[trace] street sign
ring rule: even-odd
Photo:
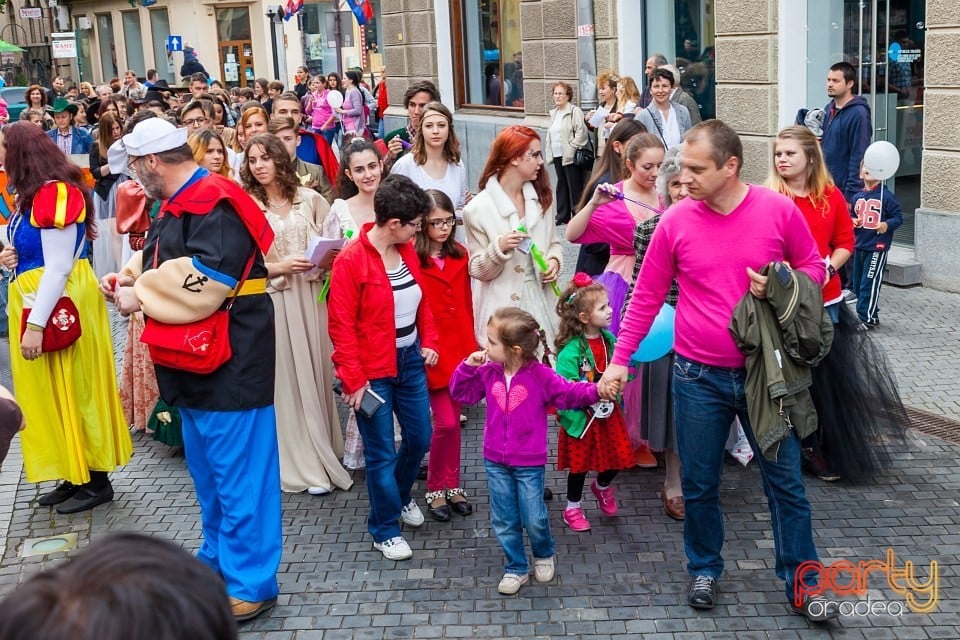
[[[23,19],[42,19],[42,8],[20,8],[19,11],[20,17]]]
[[[63,58],[77,58],[77,46],[74,32],[60,32],[51,34],[52,42],[51,41],[52,54],[54,58],[62,59]]]
[[[169,35],[167,39],[167,47],[168,51],[183,51],[183,40],[182,36],[176,35]]]

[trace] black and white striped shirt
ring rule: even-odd
[[[413,345],[418,337],[416,322],[418,309],[422,298],[422,292],[403,260],[396,269],[387,269],[387,274],[393,291],[395,312],[396,340],[397,349]]]

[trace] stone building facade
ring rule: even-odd
[[[458,135],[467,143],[467,169],[472,181],[480,174],[489,144],[501,126],[520,123],[546,128],[551,84],[560,79],[575,87],[574,102],[582,101],[581,62],[577,36],[589,31],[578,12],[586,2],[592,11],[596,69],[613,69],[641,80],[646,56],[676,39],[678,51],[682,40],[681,23],[693,15],[693,46],[713,58],[712,93],[716,115],[740,131],[745,147],[744,178],[762,183],[770,169],[771,141],[781,127],[792,124],[800,107],[822,107],[827,101],[824,82],[829,65],[844,58],[861,72],[860,90],[874,109],[875,139],[888,139],[901,149],[901,169],[893,186],[908,218],[891,256],[888,279],[896,284],[922,284],[960,292],[960,136],[960,18],[953,0],[650,0],[518,0],[523,93],[522,108],[483,106],[465,98],[463,50],[473,35],[465,8],[479,3],[466,0],[456,3],[427,0],[382,0],[384,57],[389,76],[392,125],[406,115],[399,103],[405,87],[416,78],[438,82],[445,103],[454,110]],[[893,84],[897,57],[911,84],[898,95]]]

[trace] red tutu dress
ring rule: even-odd
[[[596,418],[581,438],[571,437],[562,427],[559,432],[558,443],[558,469],[567,469],[574,474],[592,471],[598,472],[627,469],[635,465],[635,454],[627,430],[621,407],[617,403],[612,414],[607,418]],[[578,338],[587,342],[595,364],[592,370],[582,371],[586,380],[597,381],[606,369],[608,357],[612,357],[613,351],[600,336],[593,338]],[[564,347],[564,350],[576,348],[575,340]]]

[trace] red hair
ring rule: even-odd
[[[534,141],[539,141],[540,137],[534,129],[525,126],[515,125],[503,129],[494,141],[486,164],[479,180],[479,189],[483,190],[490,177],[495,176],[499,177],[512,161],[523,156]],[[532,183],[535,189],[542,208],[542,213],[547,211],[553,202],[553,195],[550,184],[548,173],[544,165],[539,172],[537,177]]]
[[[4,164],[9,182],[17,192],[16,201],[18,209],[23,213],[31,207],[37,190],[46,182],[52,180],[64,182],[81,190],[87,208],[86,227],[87,237],[92,240],[95,236],[95,218],[92,200],[89,189],[83,181],[81,169],[70,161],[53,140],[40,128],[30,122],[22,121],[8,125],[4,130],[6,146],[6,160]]]

